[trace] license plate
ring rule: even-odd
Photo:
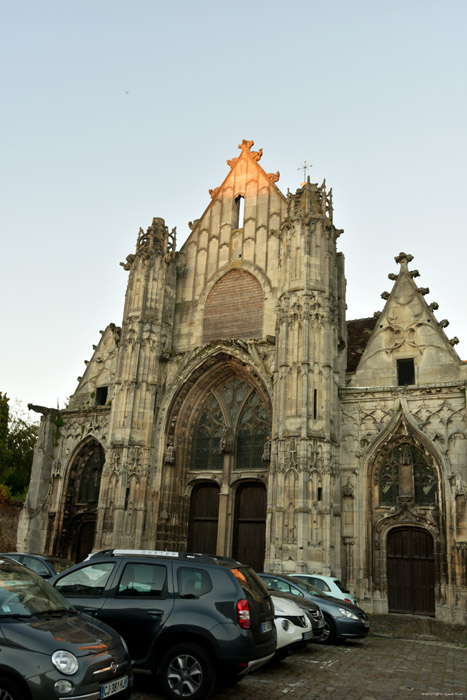
[[[312,639],[313,635],[313,633],[312,631],[308,631],[308,632],[303,633],[303,640],[306,641]]]
[[[106,683],[101,686],[100,691],[100,698],[102,699],[107,698],[119,692],[124,689],[128,687],[128,675],[120,678]]]
[[[261,624],[261,632],[268,632],[272,630],[272,622],[270,621],[268,621]]]

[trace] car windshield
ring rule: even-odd
[[[41,577],[25,567],[5,558],[0,560],[0,617],[23,616],[29,617],[34,615],[66,610],[73,610],[72,606],[64,599],[62,595],[51,586]]]

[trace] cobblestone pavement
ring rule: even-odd
[[[212,700],[277,700],[287,695],[292,700],[392,700],[435,698],[458,698],[467,700],[467,631],[465,627],[444,625],[433,620],[403,616],[378,616],[378,621],[372,620],[374,629],[367,639],[332,645],[309,644],[304,651],[291,656],[278,665],[265,667],[246,677],[236,686],[214,693]],[[162,697],[152,691],[150,678],[138,675],[132,700],[158,700]]]

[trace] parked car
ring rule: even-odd
[[[0,556],[0,699],[5,700],[51,700],[55,698],[111,698],[115,700],[122,700],[130,697],[133,683],[133,674],[127,649],[121,637],[110,627],[79,613],[64,599],[62,595],[40,576],[14,560]]]
[[[328,596],[323,592],[307,583],[282,574],[260,573],[260,578],[265,582],[272,594],[276,591],[291,593],[318,603],[323,613],[326,623],[323,634],[319,641],[331,643],[337,639],[362,638],[369,634],[370,622],[364,611],[359,607],[341,600]]]
[[[180,696],[193,700],[209,697],[218,679],[235,681],[247,672],[270,660],[275,653],[276,641],[273,604],[267,589],[252,569],[232,559],[188,553],[126,550],[109,550],[99,553],[52,579],[53,585],[78,608],[109,624],[120,633],[127,643],[134,668],[154,671],[163,692],[168,698],[179,700]]]
[[[273,596],[271,596],[274,607],[275,616],[274,620],[277,633],[277,645],[274,659],[279,661],[285,658],[289,655],[304,648],[309,641],[313,638],[313,631],[311,622],[304,610],[293,601],[282,597]]]
[[[302,580],[314,586],[328,595],[356,605],[357,603],[354,597],[351,595],[349,590],[344,587],[340,580],[335,577],[318,574],[296,573],[290,575],[297,579]]]
[[[274,591],[272,596],[274,601],[275,598],[285,598],[297,604],[305,613],[311,622],[312,628],[312,641],[318,641],[322,636],[324,632],[326,624],[323,614],[318,604],[304,597],[297,596],[293,594]]]
[[[0,553],[0,556],[7,556],[21,563],[29,569],[36,572],[44,578],[49,579],[74,565],[73,561],[51,555],[41,555],[26,553],[11,552],[9,553]]]

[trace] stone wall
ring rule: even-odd
[[[17,543],[17,531],[19,516],[23,506],[23,501],[18,500],[11,503],[0,503],[0,551],[7,552],[11,552],[16,551]]]

